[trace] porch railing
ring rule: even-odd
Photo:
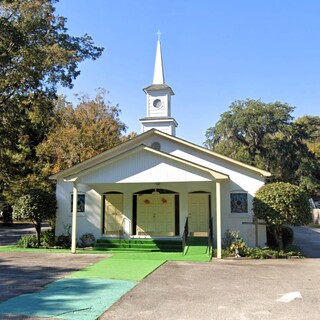
[[[209,216],[209,220],[208,237],[208,251],[209,255],[213,256],[213,220],[211,215]]]
[[[120,228],[119,229],[119,241],[121,241],[124,235],[124,226],[125,220],[123,217]]]
[[[182,240],[182,248],[184,255],[185,253],[185,249],[187,241],[189,231],[188,230],[188,218],[187,216],[186,221],[184,226],[184,230]]]

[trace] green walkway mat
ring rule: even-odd
[[[60,279],[50,284],[42,291],[30,294],[25,294],[8,300],[4,302],[0,303],[0,314],[8,314],[21,315],[35,317],[45,317],[69,320],[95,320],[124,294],[135,286],[137,282],[105,279],[82,279]]]
[[[70,275],[70,277],[75,278],[91,278],[114,279],[128,280],[135,281],[139,281],[146,277],[150,273],[167,261],[165,260],[147,260],[135,259],[117,258],[113,256],[113,257],[103,260],[93,265],[76,272]]]
[[[106,310],[124,294],[133,288],[137,283],[163,264],[168,260],[175,261],[211,261],[209,255],[195,246],[190,246],[188,255],[184,255],[181,253],[150,252],[140,253],[113,253],[113,256],[81,270],[69,275],[68,278],[58,280],[48,285],[42,291],[30,294],[24,294],[0,303],[0,316],[6,314],[11,314],[19,316],[41,317],[45,317],[70,320],[95,320]]]
[[[187,244],[185,248],[185,255],[191,259],[194,257],[205,257],[210,258],[209,252],[208,241],[208,237],[188,237],[187,242]]]

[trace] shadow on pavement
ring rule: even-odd
[[[308,258],[320,258],[320,228],[314,228],[303,226],[301,227],[292,227],[292,228],[294,232],[294,240],[293,244],[299,247],[303,255]]]
[[[9,226],[0,224],[0,246],[4,246],[16,244],[16,243],[22,236],[36,234],[33,224],[15,223]],[[43,224],[42,226],[42,230],[45,230],[48,226],[47,224]]]

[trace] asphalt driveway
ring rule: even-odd
[[[158,319],[270,319],[274,320],[293,319],[319,319],[320,309],[319,297],[320,259],[263,260],[220,260],[214,259],[211,263],[169,262],[162,266],[124,295],[103,314],[99,319]],[[68,274],[85,267],[107,257],[109,255],[38,253],[0,252],[0,303],[21,294],[43,290],[45,285],[64,277]],[[296,239],[301,247],[305,246],[311,248],[314,256],[319,254],[318,236],[319,232],[311,230],[300,229],[294,231],[300,234]],[[1,314],[0,319],[39,319],[41,318],[9,315]],[[310,232],[309,237],[304,234]]]
[[[4,226],[0,224],[0,246],[15,244],[21,237],[22,236],[26,235],[35,234],[35,229],[33,225],[31,224],[15,224],[8,226]]]
[[[294,232],[294,244],[298,246],[305,257],[312,258],[320,258],[320,228],[313,228],[301,226],[302,227],[294,227],[292,228]]]
[[[58,279],[62,278],[71,273],[84,268],[110,256],[105,254],[80,254],[76,255],[65,253],[48,253],[18,252],[0,252],[0,303],[18,295],[42,290],[46,284],[50,283]]]
[[[209,263],[168,262],[152,274],[126,294],[98,319],[103,320],[128,320],[132,319],[147,320],[151,319],[182,320],[190,319],[194,320],[205,319],[224,320],[243,319],[302,320],[300,319],[318,320],[320,316],[319,290],[320,268],[320,259],[260,260],[215,260]],[[282,297],[282,301],[276,301]]]

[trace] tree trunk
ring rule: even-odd
[[[276,225],[274,229],[275,239],[276,239],[279,250],[283,250],[284,245],[283,244],[282,229],[282,225]]]
[[[35,225],[37,235],[38,247],[40,247],[41,243],[41,238],[40,240],[41,236],[41,222],[39,223],[37,223],[36,226]]]

